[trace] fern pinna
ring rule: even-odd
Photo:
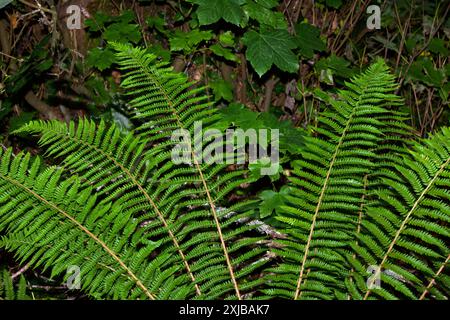
[[[0,300],[29,300],[32,298],[28,293],[27,286],[27,282],[23,274],[18,275],[18,279],[16,285],[13,278],[17,276],[12,274],[5,269],[7,268],[0,268]]]
[[[3,156],[4,166],[2,181],[4,200],[13,196],[24,204],[37,207],[26,214],[26,225],[19,218],[19,201],[3,207],[3,226],[10,231],[3,244],[17,252],[20,258],[36,265],[52,266],[52,274],[60,274],[69,265],[78,265],[84,274],[83,285],[90,293],[100,297],[165,299],[170,298],[239,298],[263,280],[252,280],[247,276],[265,264],[264,249],[257,245],[259,238],[242,236],[254,227],[238,223],[245,213],[245,203],[225,208],[219,206],[226,195],[247,180],[241,170],[226,172],[226,164],[199,162],[175,164],[171,159],[171,151],[177,142],[170,139],[173,130],[182,128],[194,132],[194,121],[201,120],[205,129],[217,120],[217,114],[207,101],[203,88],[188,89],[193,86],[183,75],[174,73],[165,63],[157,62],[156,57],[143,50],[117,44],[119,66],[126,72],[123,86],[132,97],[130,104],[135,119],[143,123],[134,133],[122,134],[117,127],[85,120],[67,125],[57,122],[32,122],[18,131],[41,134],[40,145],[47,148],[47,155],[62,160],[63,171],[49,168],[40,175],[37,163],[30,174],[28,156],[20,155],[10,164],[11,152]],[[65,172],[75,176],[67,181]],[[41,254],[51,246],[51,252]],[[202,141],[205,148],[209,141]],[[10,209],[17,213],[10,216]]]

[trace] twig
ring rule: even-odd
[[[33,8],[38,9],[53,15],[54,14],[56,14],[56,12],[47,8],[43,7],[38,1],[37,3],[39,4],[34,4],[29,2],[25,0],[19,0],[21,3]]]
[[[50,106],[46,103],[38,98],[34,93],[32,90],[31,90],[26,93],[24,98],[27,102],[28,103],[40,113],[45,115],[49,119],[63,119],[63,117],[60,112],[59,113],[57,109]]]
[[[27,270],[28,270],[29,266],[29,264],[27,264],[18,271],[11,276],[11,277],[13,280],[22,274]]]

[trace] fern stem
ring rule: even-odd
[[[365,200],[367,193],[368,181],[368,177],[367,173],[364,177],[363,182],[364,184],[363,189],[363,193],[361,197],[361,202],[358,214],[358,218],[356,234],[355,237],[360,234],[361,230],[362,219],[363,217]],[[351,270],[350,277],[350,281],[354,282],[353,281],[353,275],[355,271],[353,267]],[[351,299],[351,295],[349,293],[348,298],[349,301]],[[356,254],[353,254],[353,258],[356,258]],[[358,240],[356,240],[356,245],[358,245]]]
[[[29,193],[36,198],[61,214],[68,219],[73,223],[85,233],[102,247],[113,259],[119,263],[122,268],[126,271],[135,282],[138,287],[142,289],[145,294],[152,300],[155,300],[155,296],[150,292],[132,271],[120,258],[113,250],[108,247],[106,243],[101,240],[95,235],[74,218],[67,213],[56,205],[48,201],[35,192],[16,180],[0,175],[1,178],[22,189]]]
[[[437,179],[443,172],[450,163],[450,158],[448,158],[441,166],[439,169],[415,202],[412,207],[406,215],[403,221],[395,235],[379,266],[376,271],[372,278],[373,280],[368,285],[368,289],[363,299],[366,300],[369,296],[372,291],[371,287],[372,287],[375,281],[380,275],[381,270],[383,266],[387,260],[389,255],[392,251],[396,243],[400,237],[401,232],[404,230],[411,216],[419,205],[422,200],[432,187]]]
[[[446,259],[440,267],[434,276],[430,281],[426,288],[421,295],[419,299],[419,300],[423,300],[429,291],[429,290],[435,283],[435,279],[441,274],[444,269],[446,265],[450,259],[450,254],[449,254]]]
[[[210,202],[213,215],[214,219],[218,232],[220,240],[225,256],[226,261],[230,274],[236,293],[237,298],[241,301],[240,291],[237,282],[233,269],[224,238],[222,232],[220,224],[214,203],[210,194],[209,188],[207,186],[206,181],[203,176],[203,174],[199,165],[198,161],[194,160],[196,166],[198,171],[207,195],[208,201]],[[192,154],[193,158],[194,156],[193,152]]]

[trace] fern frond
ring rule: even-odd
[[[169,225],[168,221],[155,202],[155,196],[145,187],[150,174],[149,170],[154,164],[152,159],[146,158],[143,154],[147,141],[134,137],[131,133],[124,136],[116,126],[112,126],[108,129],[102,120],[98,126],[92,121],[80,120],[76,128],[73,122],[68,126],[57,121],[45,122],[32,122],[24,126],[16,132],[42,133],[40,144],[47,147],[47,155],[57,158],[64,158],[64,164],[67,169],[77,174],[91,186],[97,190],[99,195],[107,194],[104,201],[111,201],[120,198],[135,217],[145,208],[159,219],[158,227],[165,230],[169,239],[171,240],[191,279],[195,285],[197,293],[201,294],[190,267],[178,242]],[[158,183],[164,184],[164,180]]]
[[[14,283],[12,274],[5,269],[7,268],[0,268],[0,300],[29,300],[32,298],[26,293],[28,292],[27,287],[27,283],[25,277],[21,274],[17,283]]]
[[[403,163],[394,166],[392,177],[383,178],[384,187],[376,192],[378,198],[367,205],[361,233],[355,246],[356,258],[350,258],[350,262],[358,268],[360,280],[367,277],[364,266],[374,265],[378,269],[367,286],[356,286],[351,289],[354,298],[370,299],[375,295],[379,297],[423,299],[431,289],[435,298],[448,297],[448,275],[444,273],[449,257],[448,243],[450,234],[448,227],[450,216],[450,128],[444,128],[442,132],[421,143],[416,143],[410,156],[405,156]],[[373,288],[373,282],[381,275],[381,288]]]
[[[47,155],[62,160],[64,169],[81,177],[83,185],[92,187],[101,201],[106,203],[113,202],[113,206],[120,205],[136,220],[146,238],[160,243],[155,255],[161,254],[170,257],[159,267],[163,270],[170,270],[176,265],[178,272],[174,276],[187,287],[192,286],[198,298],[230,297],[231,291],[239,299],[242,295],[240,285],[245,286],[246,295],[263,280],[249,281],[248,276],[267,262],[262,257],[266,250],[258,244],[258,238],[241,241],[242,236],[257,227],[238,223],[247,213],[229,214],[239,212],[240,204],[227,208],[219,206],[229,192],[237,189],[243,183],[248,181],[243,171],[227,171],[227,163],[198,162],[192,151],[193,163],[174,163],[171,152],[177,142],[170,140],[174,129],[186,129],[194,134],[193,119],[200,119],[208,113],[208,117],[203,123],[206,130],[218,114],[206,104],[199,103],[207,99],[202,89],[188,89],[192,84],[186,85],[186,79],[155,61],[155,57],[140,49],[117,45],[121,65],[130,72],[124,76],[124,85],[128,93],[141,95],[131,101],[136,119],[143,122],[137,133],[122,134],[117,127],[81,120],[68,126],[57,122],[32,122],[18,131],[41,135],[40,144],[48,150]],[[202,148],[210,146],[215,142],[203,141]],[[179,111],[189,107],[189,116]]]
[[[157,260],[149,261],[145,258],[160,245],[139,236],[141,233],[137,223],[123,207],[109,204],[100,204],[90,188],[82,189],[80,181],[75,177],[64,181],[61,177],[62,171],[52,168],[41,170],[39,158],[30,163],[30,155],[22,153],[14,157],[10,149],[1,153],[0,182],[1,199],[0,218],[0,228],[8,230],[8,234],[2,240],[2,246],[14,251],[20,259],[35,267],[42,266],[44,270],[51,266],[53,274],[60,274],[73,265],[79,266],[84,274],[82,286],[89,292],[123,299],[131,297],[156,299],[161,295],[159,287],[155,287],[156,282],[173,282],[173,274],[160,272]],[[189,291],[182,287],[175,294]],[[88,261],[82,257],[94,257]]]
[[[195,121],[201,121],[204,128],[214,128],[214,124],[219,120],[219,113],[211,105],[203,87],[194,88],[194,83],[188,81],[183,74],[174,74],[171,67],[167,63],[161,62],[155,62],[156,56],[147,53],[141,49],[121,44],[112,44],[118,53],[119,64],[125,73],[126,80],[121,84],[133,98],[130,103],[135,118],[145,122],[138,128],[139,132],[147,137],[153,137],[152,141],[170,136],[175,129],[185,129],[194,136],[194,143],[200,144],[203,151],[212,145],[207,142],[195,140]],[[226,164],[214,164],[202,163],[193,147],[190,151],[193,167],[183,171],[183,178],[201,182],[201,189],[217,230],[217,234],[222,248],[223,254],[237,298],[241,299],[241,295],[232,260],[229,254],[221,221],[217,209],[217,203],[231,190],[230,179],[239,176],[239,172],[225,175],[219,180],[215,179],[218,171],[226,170]],[[235,181],[232,186],[236,187],[237,185]],[[242,179],[239,183],[245,182]]]
[[[340,90],[340,100],[331,101],[333,110],[324,112],[319,117],[319,126],[315,130],[317,136],[310,138],[300,160],[294,164],[292,183],[295,187],[288,198],[289,204],[283,208],[283,213],[277,218],[291,226],[287,231],[293,239],[280,242],[285,248],[276,252],[288,261],[275,270],[276,276],[270,284],[276,288],[283,288],[284,293],[275,289],[273,293],[296,299],[332,298],[345,292],[343,281],[349,271],[346,265],[344,256],[361,220],[361,207],[365,191],[365,180],[374,167],[377,156],[376,150],[383,138],[383,130],[386,125],[386,119],[396,118],[387,106],[395,106],[401,103],[401,99],[392,93],[395,88],[394,77],[387,72],[387,67],[381,60],[374,64],[362,75],[354,78],[351,83],[347,83],[348,90]]]

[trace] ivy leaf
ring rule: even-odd
[[[86,63],[90,66],[94,67],[102,71],[110,67],[115,61],[115,54],[110,49],[106,49],[94,48],[93,49],[89,51],[86,61]]]
[[[315,51],[325,51],[326,47],[325,43],[320,39],[320,30],[314,26],[307,23],[301,23],[296,26],[296,41],[299,48],[300,54],[306,58],[312,58]]]
[[[261,33],[251,30],[245,33],[243,39],[243,43],[247,46],[246,55],[251,64],[260,77],[266,73],[272,66],[274,64],[280,69],[287,72],[296,72],[299,67],[297,56],[292,51],[296,46],[290,34],[284,29],[275,30],[262,30]]]
[[[240,6],[246,2],[245,0],[188,0],[191,2],[199,5],[199,6],[196,12],[199,20],[200,25],[206,25],[214,23],[222,19],[226,21],[235,25],[240,25],[242,20],[244,16],[244,11]]]
[[[220,80],[210,82],[209,85],[212,88],[216,101],[220,101],[218,100],[223,99],[226,101],[231,102],[233,99],[233,89],[231,83],[228,82],[222,79],[218,79]]]
[[[141,34],[138,25],[134,24],[129,24],[121,22],[122,23],[115,23],[109,26],[103,34],[103,38],[108,41],[124,43],[129,42],[138,43],[141,39]]]
[[[284,16],[281,12],[275,12],[261,5],[254,1],[249,0],[247,4],[243,7],[245,12],[248,16],[248,17],[253,19],[257,21],[261,24],[264,25],[264,24],[276,29],[287,29],[287,23]]]
[[[259,196],[262,201],[259,209],[260,213],[260,218],[265,218],[272,215],[274,211],[275,211],[283,205],[285,204],[285,196],[289,193],[289,189],[287,186],[283,186],[280,191],[281,192],[277,192],[270,190],[266,190],[262,192]]]
[[[195,29],[187,33],[177,30],[174,34],[169,40],[171,49],[171,51],[184,51],[187,53],[191,53],[199,43],[206,40],[210,40],[213,36],[212,31],[202,31]]]
[[[223,47],[223,46],[219,44],[215,44],[211,46],[210,45],[210,50],[215,54],[224,58],[227,60],[235,62],[238,60],[236,55],[232,53],[229,49]]]

